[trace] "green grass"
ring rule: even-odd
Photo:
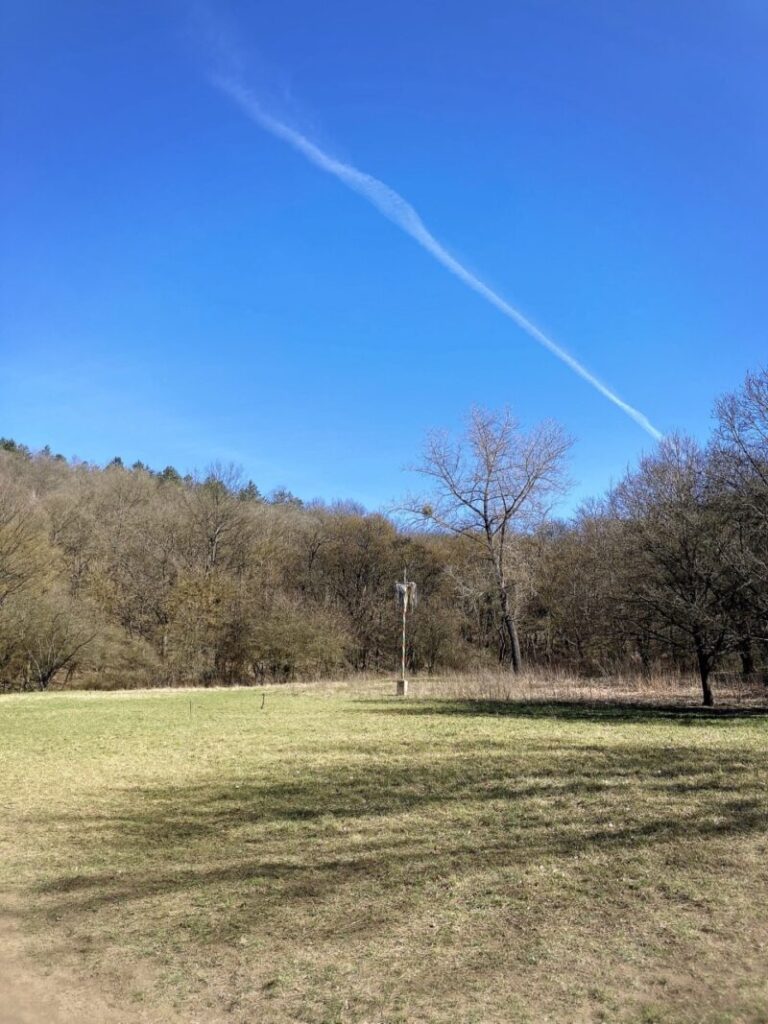
[[[69,972],[75,984],[96,984],[123,1007],[140,1006],[149,1019],[168,1020],[174,1006],[183,1021],[338,1024],[606,1022],[721,1024],[768,1022],[768,722],[760,715],[721,716],[564,704],[530,705],[389,698],[369,683],[366,692],[287,690],[251,691],[7,697],[0,702],[0,759],[4,784],[4,818],[0,841],[0,880],[33,960]]]

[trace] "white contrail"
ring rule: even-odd
[[[251,92],[236,80],[223,77],[212,77],[213,83],[237,103],[249,117],[270,133],[288,143],[319,168],[336,177],[371,203],[385,216],[413,238],[439,262],[458,278],[498,309],[636,422],[657,441],[663,436],[642,413],[624,401],[577,360],[454,258],[428,230],[416,211],[403,197],[378,179],[330,156],[300,133],[266,113]]]

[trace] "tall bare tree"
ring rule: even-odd
[[[8,598],[27,587],[30,583],[44,575],[53,553],[46,541],[39,511],[31,497],[27,494],[4,473],[0,463],[0,610]]]
[[[523,430],[508,408],[498,412],[472,407],[463,436],[456,441],[443,431],[429,433],[421,462],[413,468],[431,482],[429,497],[409,500],[406,508],[417,519],[439,530],[467,537],[480,547],[494,579],[504,639],[502,657],[516,673],[522,662],[517,623],[516,578],[510,555],[515,534],[529,529],[542,521],[549,511],[554,497],[562,493],[565,487],[564,463],[573,441],[556,422],[546,421],[527,431]]]
[[[740,526],[731,562],[742,583],[734,609],[734,623],[739,639],[739,650],[744,676],[754,673],[756,647],[768,655],[768,368],[747,375],[741,388],[720,398],[715,409],[717,424],[711,456],[723,493],[724,513]]]
[[[740,586],[732,568],[738,525],[723,512],[710,471],[707,454],[690,438],[673,434],[663,441],[655,453],[642,459],[637,470],[626,475],[609,497],[613,511],[625,526],[621,550],[624,581],[616,595],[628,622],[643,622],[646,630],[668,647],[676,647],[695,656],[701,680],[704,705],[711,706],[714,700],[709,677],[714,667],[734,645],[731,611]]]
[[[756,497],[756,511],[764,520],[768,520],[768,368],[757,372],[748,373],[741,388],[720,398],[715,409],[717,420],[716,442],[720,452],[729,455],[730,483]]]

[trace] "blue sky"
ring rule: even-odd
[[[469,404],[511,405],[525,423],[554,416],[574,435],[574,498],[600,492],[654,442],[640,427],[449,273],[370,205],[251,121],[208,80],[234,52],[239,76],[267,110],[335,156],[379,178],[405,196],[448,250],[659,427],[707,436],[713,399],[768,359],[768,75],[768,10],[761,0],[603,2],[558,0],[390,3],[266,1],[256,4],[10,0],[3,7],[0,49],[2,244],[0,316],[0,434],[101,463],[114,456],[187,470],[217,459],[238,461],[264,491],[283,484],[304,497],[353,498],[375,508],[414,484],[404,472],[429,426],[457,427]]]

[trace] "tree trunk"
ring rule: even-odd
[[[500,599],[502,616],[502,620],[509,641],[510,653],[510,664],[513,672],[518,673],[521,668],[521,654],[518,634],[515,619],[510,610],[508,593],[506,585],[502,582],[500,585]]]
[[[636,647],[641,663],[641,673],[644,678],[649,678],[651,674],[651,664],[650,653],[648,645],[643,638],[636,638]]]
[[[701,681],[703,697],[703,705],[706,707],[712,707],[714,703],[713,695],[711,687],[709,683],[709,676],[711,668],[711,663],[709,659],[702,650],[697,650],[697,657]]]
[[[513,672],[517,673],[520,672],[522,667],[522,660],[518,632],[515,618],[510,616],[507,623],[507,628],[509,632],[511,644],[511,655]]]
[[[585,661],[583,643],[581,638],[579,634],[577,634],[575,639],[575,643],[579,664],[579,668],[583,670]]]
[[[741,661],[741,673],[743,678],[747,679],[753,675],[755,671],[755,665],[751,641],[750,637],[746,636],[741,639],[739,647],[739,653]]]

